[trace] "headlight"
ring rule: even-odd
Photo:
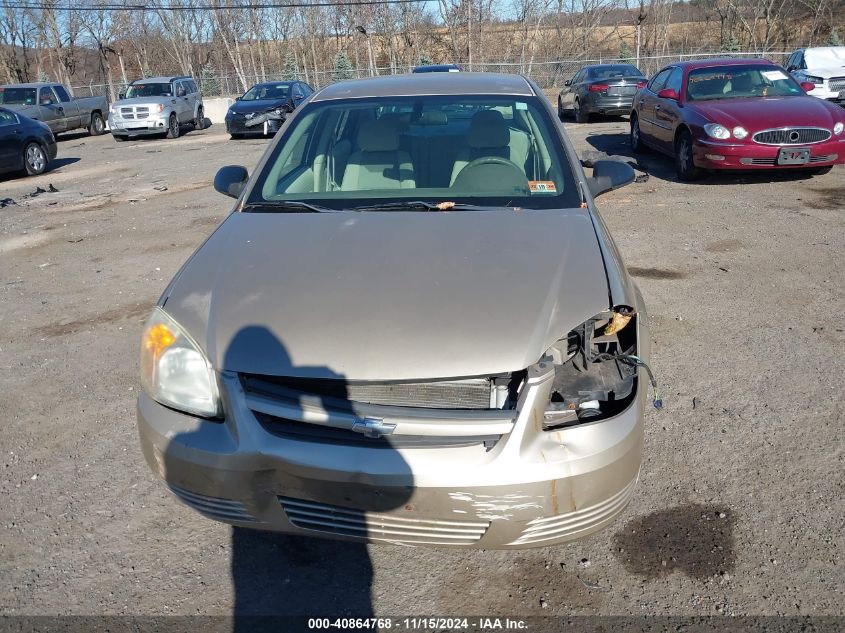
[[[157,109],[159,113],[163,112],[165,108],[164,104],[158,104]]]
[[[147,395],[162,404],[203,417],[218,417],[220,413],[219,397],[215,373],[205,355],[200,348],[172,317],[161,308],[156,307],[145,325],[141,348],[141,385]]]
[[[276,115],[281,115],[283,114],[283,110],[278,108],[273,111]]]
[[[542,428],[549,430],[613,416],[621,412],[635,396],[634,383],[638,367],[645,367],[645,362],[636,356],[637,340],[636,316],[631,308],[620,306],[609,312],[599,314],[575,328],[548,350],[540,362],[540,367],[549,362],[554,365],[555,374],[550,399],[543,416]],[[655,407],[663,406],[656,392],[656,382],[651,382],[655,389]]]
[[[844,128],[845,130],[845,125],[843,122],[839,122],[834,125],[833,130],[834,134],[836,135],[840,135],[843,131]]]
[[[712,123],[703,125],[705,131],[710,137],[722,140],[730,139],[731,132],[725,127],[720,124]]]
[[[817,85],[823,85],[824,81],[824,79],[820,77],[807,75],[804,78],[805,81],[813,83]]]
[[[747,130],[741,126],[735,126],[732,131],[734,137],[741,140],[748,136]]]

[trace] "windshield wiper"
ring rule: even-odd
[[[244,205],[243,210],[246,211],[261,213],[266,212],[270,213],[275,212],[311,212],[315,213],[326,212],[333,212],[336,210],[300,201],[286,200],[273,200],[275,201],[254,202]]]
[[[459,211],[480,211],[495,210],[513,207],[482,206],[448,201],[437,203],[422,201],[396,201],[388,203],[375,205],[367,205],[349,208],[350,211],[393,211],[410,210],[431,211],[435,212],[456,210]]]

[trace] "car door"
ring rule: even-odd
[[[60,105],[64,108],[65,122],[65,129],[70,130],[89,125],[87,120],[83,122],[81,113],[77,104],[62,85],[56,84],[53,88],[58,97]]]
[[[677,100],[655,97],[654,116],[654,137],[659,147],[668,152],[674,152],[674,132],[681,117],[680,106]],[[680,97],[682,90],[683,70],[679,67],[673,67],[663,87],[665,89],[673,89]]]
[[[189,95],[189,114],[192,121],[198,112],[199,103],[201,100],[201,94],[199,88],[194,80],[186,80],[185,83],[186,83]]]
[[[574,97],[576,86],[580,81],[584,74],[585,70],[579,70],[572,78],[569,84],[564,91],[561,98],[564,109],[572,109],[574,102]]]
[[[67,128],[64,108],[60,103],[57,96],[51,86],[43,86],[39,88],[38,101],[38,110],[39,114],[38,118],[49,126],[54,133],[65,131]]]
[[[193,113],[191,109],[190,94],[185,81],[179,80],[174,82],[174,93],[176,101],[175,105],[178,121],[181,123],[186,123],[193,119]]]
[[[655,145],[657,142],[655,129],[655,107],[657,104],[657,93],[662,89],[671,73],[672,67],[661,70],[649,81],[645,89],[642,90],[637,98],[637,108],[640,132],[640,136],[648,145]]]
[[[7,172],[16,170],[21,167],[22,143],[23,138],[22,127],[17,116],[12,112],[5,110],[0,110],[0,172]]]

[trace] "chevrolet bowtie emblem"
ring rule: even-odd
[[[371,438],[377,438],[392,434],[396,427],[396,424],[386,423],[383,420],[375,418],[364,418],[353,422],[352,429],[354,432],[359,433]]]

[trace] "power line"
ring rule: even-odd
[[[207,10],[248,9],[268,9],[320,7],[386,5],[424,3],[431,0],[355,0],[351,1],[333,0],[317,0],[313,2],[304,1],[281,3],[252,3],[240,4],[177,6],[157,6],[122,4],[106,4],[91,6],[52,5],[47,3],[31,2],[3,2],[2,6],[13,9],[25,9],[71,11],[86,11],[90,12],[101,11],[168,11],[173,12]]]

